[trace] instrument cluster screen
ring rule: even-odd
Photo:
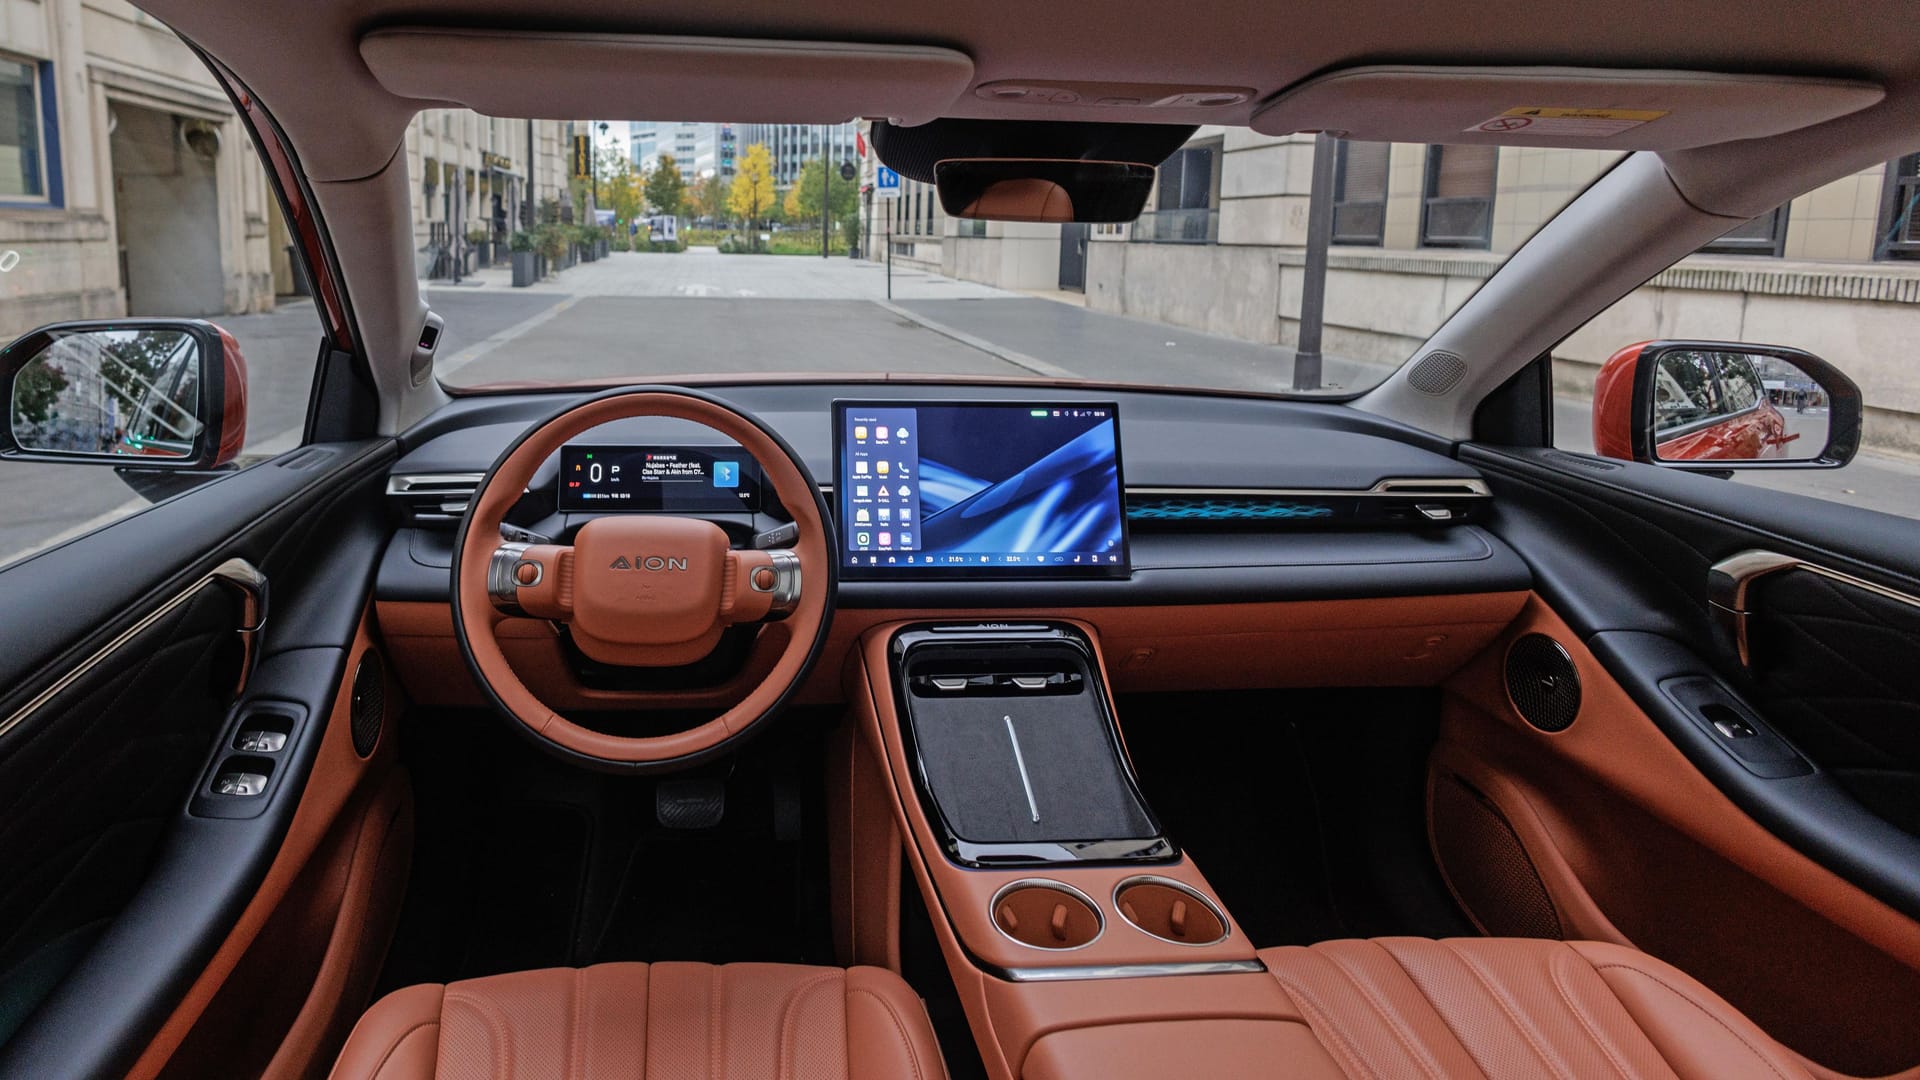
[[[725,447],[569,445],[561,447],[558,507],[561,511],[694,513],[758,511],[761,505],[761,474],[755,460],[741,449]]]

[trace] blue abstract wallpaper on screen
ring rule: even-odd
[[[1094,552],[1119,549],[1123,539],[1114,418],[1030,418],[1026,410],[922,410],[920,498],[924,517],[922,548],[929,551]]]

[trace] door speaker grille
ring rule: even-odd
[[[1554,733],[1566,730],[1575,721],[1581,702],[1581,690],[1577,673],[1565,649],[1553,638],[1540,634],[1528,634],[1515,641],[1508,651],[1505,666],[1505,683],[1512,705],[1528,723],[1542,731]]]
[[[352,740],[356,753],[363,758],[369,756],[378,744],[382,731],[385,708],[384,665],[377,653],[370,650],[364,653],[356,670],[351,690],[350,715]]]
[[[1450,773],[1435,774],[1430,788],[1429,809],[1435,857],[1459,902],[1489,935],[1560,940],[1565,933],[1551,898],[1519,837],[1500,811],[1475,790]]]

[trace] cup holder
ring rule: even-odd
[[[1149,935],[1172,943],[1199,946],[1215,944],[1229,936],[1226,920],[1216,905],[1196,890],[1167,878],[1155,877],[1134,877],[1121,882],[1114,893],[1114,905],[1126,921]]]
[[[996,893],[992,903],[992,921],[1002,934],[1019,943],[1030,947],[1061,951],[1082,948],[1096,940],[1103,930],[1103,918],[1096,904],[1084,894],[1062,883],[1043,879],[1026,879],[1009,884]]]

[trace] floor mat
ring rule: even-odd
[[[1124,696],[1116,705],[1145,796],[1173,838],[1198,864],[1243,932],[1259,947],[1387,935],[1448,936],[1475,933],[1447,893],[1426,846],[1423,799],[1425,764],[1438,720],[1438,694],[1428,690],[1303,690]]]

